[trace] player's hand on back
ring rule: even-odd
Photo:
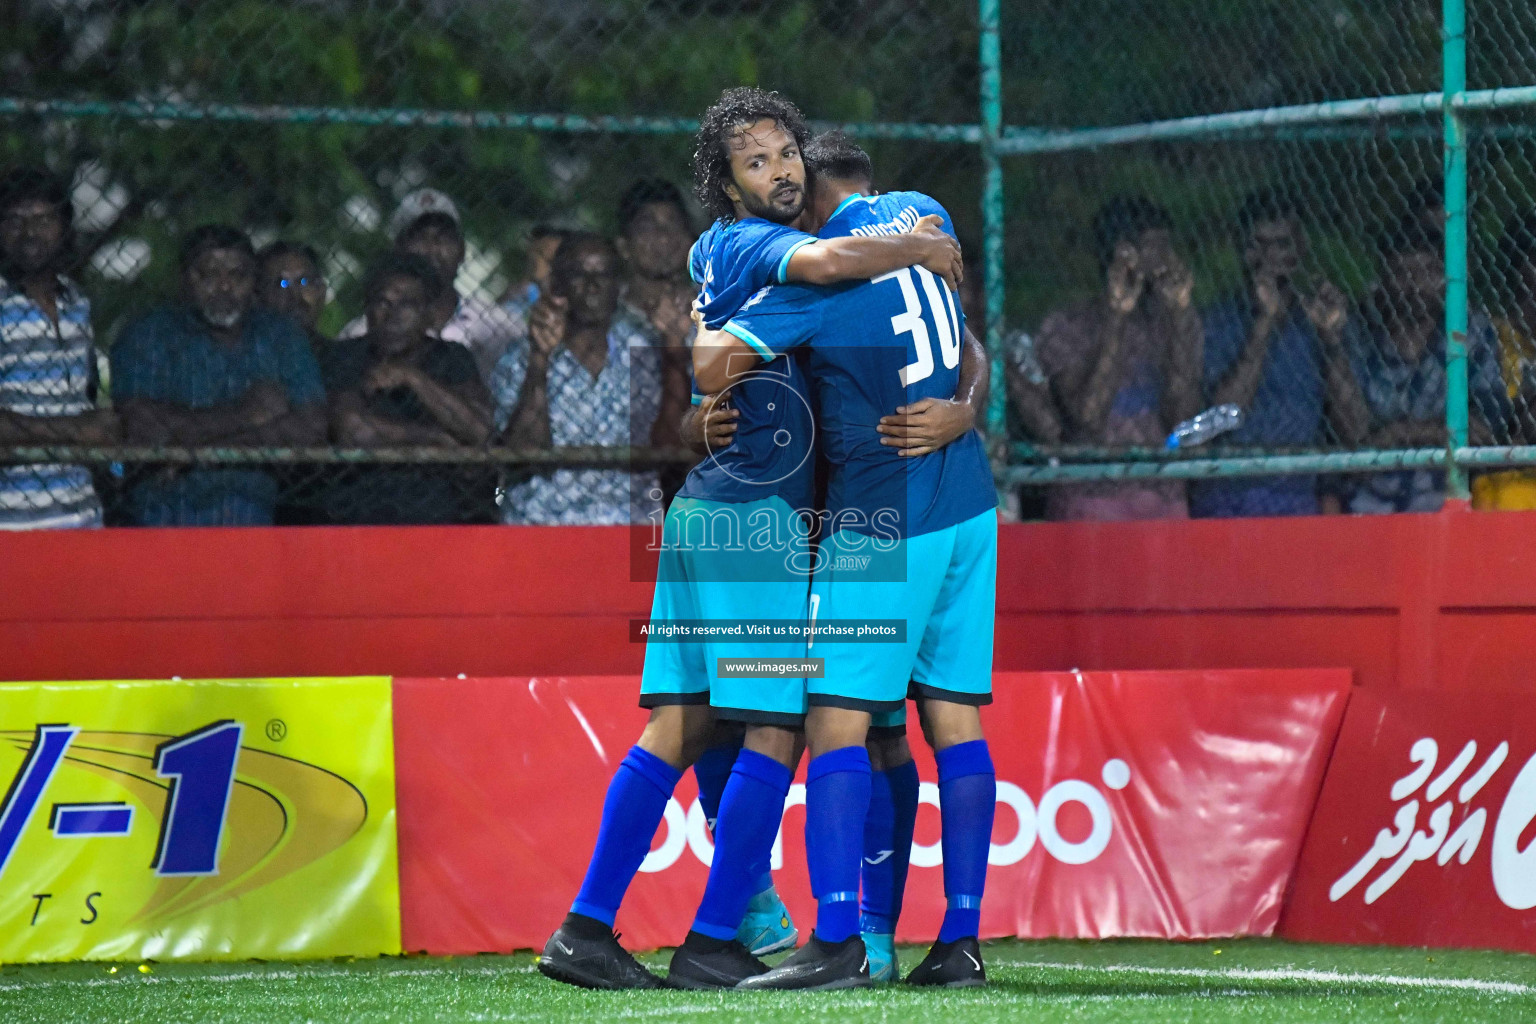
[[[975,411],[970,403],[951,399],[925,398],[909,405],[898,407],[895,413],[882,417],[877,425],[882,445],[898,448],[898,456],[911,457],[929,454],[969,432],[975,425]]]
[[[943,279],[951,290],[958,291],[963,280],[963,254],[958,241],[942,229],[942,217],[930,214],[921,217],[911,231],[923,237],[928,243],[929,254],[918,264]]]
[[[728,392],[719,392],[705,397],[701,403],[699,416],[702,426],[704,440],[709,450],[713,451],[728,446],[733,440],[737,430],[740,411],[728,404]]]

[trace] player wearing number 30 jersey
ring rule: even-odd
[[[618,945],[612,927],[620,902],[644,859],[680,772],[725,748],[713,746],[716,719],[744,723],[744,750],[725,750],[728,779],[715,779],[715,857],[695,923],[673,958],[667,983],[677,988],[727,987],[766,968],[752,950],[792,945],[796,935],[768,874],[769,858],[798,751],[797,734],[806,702],[803,678],[740,679],[719,672],[720,659],[795,655],[801,652],[754,638],[732,644],[693,640],[671,643],[652,637],[647,644],[640,702],[652,712],[644,732],[616,771],[606,796],[597,842],[570,913],[547,944],[537,966],[555,980],[596,988],[653,987],[660,982]],[[803,371],[789,358],[773,361],[731,392],[740,419],[733,441],[693,469],[664,521],[652,620],[805,620],[808,535],[802,511],[810,506],[813,430]],[[689,263],[704,287],[704,315],[720,323],[766,282],[861,280],[916,263],[956,277],[961,254],[951,235],[926,222],[900,234],[820,240],[789,227],[803,212],[807,182],[800,150],[809,135],[797,109],[782,97],[752,89],[730,89],[702,117],[695,163],[697,193],[718,221],[695,247]],[[763,930],[751,921],[763,901],[777,926]],[[718,773],[700,771],[700,801],[705,804],[705,779]]]
[[[955,294],[922,268],[906,268],[861,284],[827,288],[797,285],[771,286],[756,296],[723,328],[735,341],[714,334],[694,349],[698,385],[716,391],[759,359],[773,360],[797,348],[807,349],[823,450],[832,468],[826,507],[831,534],[819,553],[811,591],[815,619],[904,619],[904,643],[814,644],[814,653],[824,659],[824,678],[809,680],[807,734],[812,760],[808,771],[806,845],[818,915],[814,940],[776,969],[741,982],[741,988],[834,988],[859,983],[858,912],[862,827],[870,801],[871,767],[863,743],[873,715],[901,708],[908,693],[917,700],[935,747],[940,779],[947,912],[936,946],[907,980],[915,984],[967,985],[984,983],[977,933],[995,798],[995,777],[976,708],[990,701],[996,558],[995,488],[981,441],[974,432],[931,454],[903,460],[881,444],[876,425],[885,409],[955,392],[963,338],[963,317]],[[870,196],[867,172],[834,183],[844,194],[822,235],[872,235],[895,231],[923,214],[947,215],[933,199],[915,192]],[[868,169],[868,156],[847,142],[850,159],[829,161],[833,167]]]

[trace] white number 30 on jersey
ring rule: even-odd
[[[920,266],[914,266],[874,278],[872,284],[895,279],[899,283],[906,309],[890,319],[896,336],[911,333],[916,358],[899,372],[901,384],[905,387],[918,383],[932,374],[935,368],[930,332],[923,316],[922,304],[913,278],[914,273],[920,281],[939,339],[941,356],[946,369],[957,368],[960,358],[962,325],[954,304],[953,294],[933,273]]]

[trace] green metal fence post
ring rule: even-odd
[[[991,364],[991,384],[987,414],[987,430],[995,452],[1004,452],[1006,437],[1006,387],[1003,354],[1004,278],[1004,207],[1002,170],[998,148],[1002,132],[1002,107],[999,26],[1001,0],[979,0],[980,117],[982,130],[981,149],[984,171],[982,202],[986,308],[985,338]]]
[[[1443,58],[1444,178],[1446,286],[1446,347],[1447,395],[1446,418],[1448,437],[1447,494],[1453,500],[1466,500],[1469,496],[1466,470],[1448,458],[1450,453],[1467,445],[1469,412],[1467,370],[1468,278],[1466,131],[1460,105],[1466,88],[1465,0],[1443,0]]]

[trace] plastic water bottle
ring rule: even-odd
[[[1170,450],[1186,448],[1207,443],[1217,437],[1240,427],[1244,420],[1244,413],[1241,407],[1231,402],[1207,409],[1177,425],[1167,438],[1166,448]]]

